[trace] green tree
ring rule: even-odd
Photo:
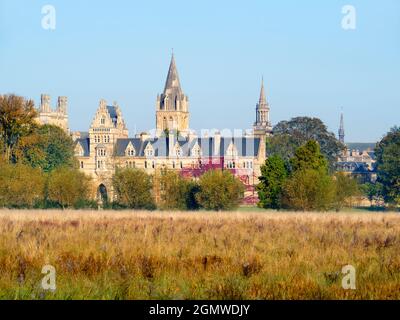
[[[60,167],[55,169],[49,174],[47,184],[47,200],[57,203],[64,209],[68,207],[72,207],[76,206],[83,201],[88,201],[91,189],[90,180],[85,174],[74,168]]]
[[[366,183],[361,185],[360,187],[361,191],[368,199],[371,203],[371,207],[372,206],[373,202],[384,202],[383,195],[383,185],[380,183],[377,182],[373,183]]]
[[[44,197],[44,190],[45,180],[41,170],[32,168],[28,166],[21,164],[12,165],[7,163],[4,161],[0,161],[0,207],[31,207],[35,205],[35,203],[42,201]]]
[[[281,209],[281,204],[283,187],[288,175],[284,160],[278,155],[273,155],[266,160],[264,165],[261,166],[261,177],[258,178],[260,182],[257,187],[258,195],[260,200],[257,206],[264,208]]]
[[[400,127],[393,127],[377,145],[375,150],[376,158],[378,181],[382,186],[382,195],[387,203],[400,205]]]
[[[188,194],[190,190],[190,182],[174,171],[168,170],[162,170],[161,175],[159,180],[160,186],[160,208],[165,210],[170,209],[175,209],[184,210],[189,209],[190,204],[188,202]]]
[[[311,211],[326,211],[332,209],[336,194],[335,193],[335,187],[333,179],[327,174],[319,170],[309,169],[303,169],[295,172],[287,181],[284,188],[284,194],[283,203],[286,208],[294,210]]]
[[[114,190],[118,198],[118,203],[129,208],[138,209],[154,209],[155,207],[154,201],[152,193],[153,186],[151,177],[142,170],[130,168],[118,168],[113,178],[113,182]]]
[[[302,170],[310,169],[324,172],[324,173],[328,171],[328,162],[324,156],[321,152],[319,144],[315,140],[311,140],[306,142],[306,144],[298,148],[295,152],[294,157],[290,161],[291,167],[294,172]]]
[[[228,210],[236,208],[239,205],[244,193],[244,187],[241,181],[228,171],[216,170],[210,170],[202,175],[199,180],[199,190],[195,197],[200,206],[208,210]]]
[[[333,169],[338,157],[344,148],[344,145],[337,140],[334,134],[328,131],[326,126],[319,118],[301,117],[291,119],[290,121],[283,121],[277,124],[274,128],[274,136],[268,139],[267,150],[270,155],[277,154],[281,156],[286,162],[293,156],[297,148],[303,145],[309,140],[313,140],[317,141],[323,154],[328,160],[330,169],[333,170]]]
[[[24,98],[14,95],[0,95],[0,140],[2,140],[3,149],[2,152],[4,157],[8,162],[12,161],[16,161],[14,153],[15,149],[21,137],[29,134],[36,125],[35,120],[37,114],[32,100],[25,100]]]
[[[335,197],[334,206],[337,211],[339,211],[345,207],[353,207],[353,199],[361,195],[360,187],[356,179],[343,173],[337,173],[334,175],[335,193]]]
[[[31,134],[21,138],[16,153],[18,160],[30,165],[33,167],[39,167],[45,172],[49,172],[58,167],[64,166],[73,167],[75,163],[74,152],[74,144],[70,136],[65,133],[64,130],[59,127],[51,125],[38,126]]]

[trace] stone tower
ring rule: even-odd
[[[173,131],[176,132],[178,131],[181,136],[187,136],[189,133],[189,101],[187,96],[183,92],[180,84],[179,77],[175,61],[174,54],[172,54],[171,61],[163,94],[157,96],[156,109],[156,123],[157,135],[160,136],[165,133]]]
[[[67,105],[68,104],[67,97],[58,97],[58,102],[57,106],[55,110],[52,109],[51,104],[51,99],[50,95],[42,94],[41,97],[41,102],[40,106],[38,110],[38,115],[37,120],[40,124],[45,125],[45,124],[54,125],[62,128],[65,132],[69,133],[69,131]]]
[[[255,137],[256,136],[263,136],[270,135],[272,132],[272,126],[270,120],[270,108],[266,98],[264,86],[264,82],[262,79],[259,101],[256,106],[256,120],[253,127]]]
[[[340,122],[340,127],[338,133],[339,137],[339,141],[344,144],[345,142],[345,138],[344,121],[344,117],[343,113],[341,113]]]

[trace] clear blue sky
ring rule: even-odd
[[[51,94],[54,105],[59,94],[69,97],[70,126],[72,130],[87,130],[102,97],[111,104],[115,99],[119,103],[131,134],[155,127],[155,96],[162,91],[170,59],[171,48],[174,48],[182,85],[191,102],[191,127],[197,130],[204,128],[250,128],[255,119],[255,105],[258,99],[261,75],[264,75],[267,94],[271,107],[271,119],[274,123],[300,115],[319,117],[337,134],[340,110],[344,107],[347,141],[360,142],[376,141],[395,124],[400,125],[400,0],[338,0],[222,1],[132,1],[0,0],[0,93],[17,93],[33,99],[38,105],[41,92]],[[357,14],[357,30],[346,31],[341,28],[342,6],[348,4],[355,6]],[[41,28],[42,6],[51,3],[56,9],[57,24],[54,32]]]

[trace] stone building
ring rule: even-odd
[[[41,124],[48,124],[58,126],[62,128],[65,132],[69,133],[68,115],[67,106],[68,104],[67,97],[62,96],[58,97],[57,107],[53,110],[51,106],[51,99],[50,95],[42,94],[41,97],[41,102],[40,106],[38,110],[38,114],[37,121]]]
[[[184,93],[181,86],[174,56],[172,57],[163,93],[158,95],[156,105],[156,134],[151,137],[146,132],[130,139],[120,108],[114,103],[111,107],[103,99],[100,103],[88,132],[78,132],[73,135],[75,142],[75,153],[82,171],[93,178],[98,198],[113,198],[112,176],[118,167],[143,169],[149,174],[155,175],[161,169],[175,170],[188,178],[196,179],[204,172],[211,169],[218,169],[229,170],[240,178],[246,186],[245,202],[254,203],[256,199],[255,185],[257,184],[260,173],[260,166],[264,163],[266,158],[265,135],[271,133],[271,125],[269,121],[269,107],[266,101],[263,83],[261,88],[260,99],[256,109],[256,123],[254,129],[254,135],[237,137],[225,137],[218,133],[211,137],[199,137],[192,133],[189,126],[189,99]]]
[[[376,159],[374,151],[375,144],[371,143],[345,143],[344,117],[342,112],[340,119],[340,127],[338,132],[339,136],[339,141],[345,145],[345,149],[339,157],[336,166],[336,170],[350,175],[358,179],[360,183],[372,182],[376,181],[377,176],[375,167]]]

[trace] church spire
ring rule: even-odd
[[[345,137],[344,120],[344,116],[342,111],[340,119],[340,126],[338,134],[339,134],[339,141],[344,144],[345,142]]]
[[[179,77],[177,69],[175,59],[173,51],[172,53],[171,60],[167,77],[164,90],[164,94],[167,94],[173,92],[177,92],[181,94],[182,92],[181,86],[180,84]]]
[[[267,104],[266,96],[265,93],[264,84],[264,80],[262,76],[261,90],[260,93],[259,104],[262,105]]]

